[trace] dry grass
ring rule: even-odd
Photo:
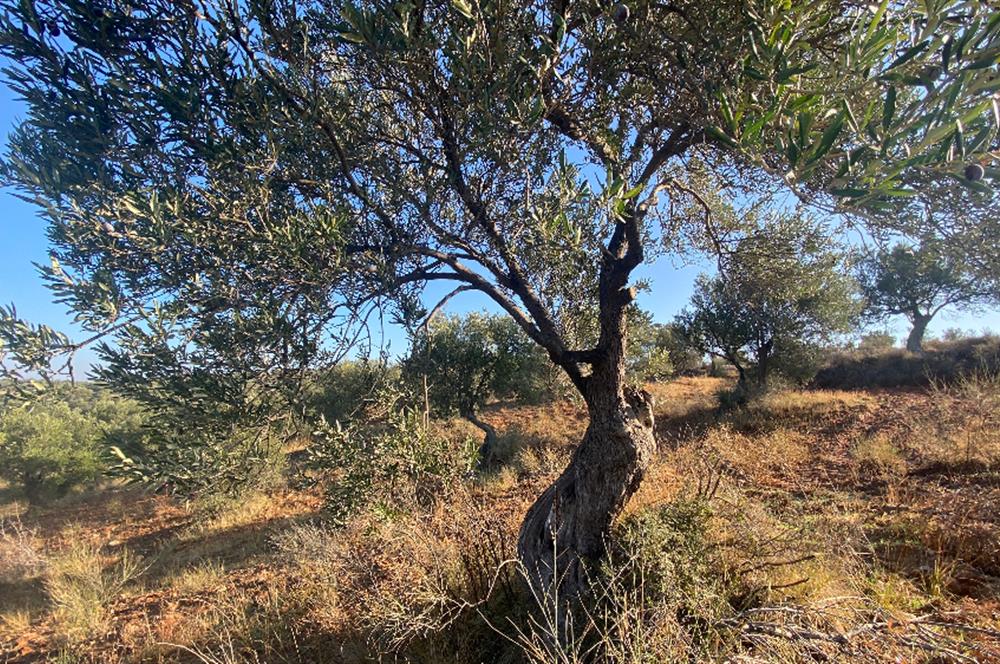
[[[662,451],[617,527],[611,562],[594,577],[595,600],[570,631],[556,634],[547,607],[525,592],[513,559],[519,521],[534,497],[561,471],[585,424],[583,408],[573,402],[521,408],[497,407],[487,415],[505,438],[507,463],[489,475],[459,483],[437,501],[380,503],[338,529],[324,520],[319,496],[292,490],[248,496],[240,501],[187,507],[115,493],[61,515],[29,512],[0,539],[3,583],[43,578],[42,603],[5,602],[0,652],[55,660],[70,637],[79,661],[110,662],[435,662],[767,662],[1000,661],[1000,522],[994,411],[987,407],[1000,390],[987,379],[919,392],[778,391],[734,413],[719,415],[715,396],[728,379],[690,378],[652,387]],[[130,566],[123,551],[138,551],[150,568]],[[464,423],[447,423],[458,441],[467,434]],[[66,530],[67,519],[84,523],[86,530]],[[83,620],[84,605],[100,620]]]
[[[811,459],[807,435],[793,429],[777,428],[756,436],[745,434],[735,430],[726,423],[708,433],[701,441],[699,454],[704,457],[718,459],[732,473],[739,477],[762,485],[781,477],[791,477],[796,474],[796,470]]]
[[[454,503],[442,504],[429,512],[402,514],[389,519],[378,516],[358,521],[344,531],[333,531],[320,525],[302,525],[289,530],[276,542],[279,549],[301,577],[313,621],[330,629],[355,632],[355,639],[364,639],[370,648],[385,654],[407,649],[440,657],[471,649],[473,641],[484,638],[483,630],[469,627],[477,621],[477,611],[490,601],[513,601],[510,562],[514,554],[514,537],[517,527],[516,512],[486,503],[484,494],[474,489],[461,492]],[[526,508],[525,502],[518,500],[518,509]]]
[[[99,550],[87,543],[79,543],[48,559],[45,576],[45,587],[53,607],[52,613],[59,639],[72,643],[91,638],[110,631],[109,621],[111,604],[117,600],[128,584],[140,576],[143,571],[142,561],[125,549],[112,564],[108,565]]]
[[[877,403],[871,395],[865,393],[836,390],[778,390],[769,392],[729,415],[729,419],[738,429],[756,432],[778,427],[793,427],[808,429],[846,414],[862,412],[873,408]]]
[[[877,433],[872,436],[861,438],[852,451],[853,458],[857,465],[859,479],[869,477],[885,482],[887,486],[896,487],[905,476],[907,472],[907,465],[906,460],[901,452],[890,436],[883,433]]]
[[[167,583],[171,589],[180,594],[185,595],[205,593],[216,594],[227,587],[227,577],[226,572],[222,564],[216,561],[208,560],[196,564],[179,572],[170,578]]]
[[[41,570],[44,564],[44,559],[40,552],[41,541],[36,530],[27,528],[17,516],[9,519],[0,519],[0,577],[9,580],[17,580],[32,576]]]
[[[934,382],[930,388],[931,405],[927,412],[919,414],[915,418],[922,426],[917,451],[930,461],[945,464],[978,464],[987,467],[1000,464],[1000,371],[990,372],[980,370],[965,375],[950,383]]]
[[[16,610],[6,611],[0,615],[0,627],[2,627],[4,633],[12,635],[19,635],[27,632],[30,628],[33,620],[33,616],[29,610],[20,609]]]

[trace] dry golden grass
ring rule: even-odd
[[[45,576],[45,588],[53,607],[52,615],[57,631],[57,638],[71,643],[95,637],[109,631],[110,605],[119,598],[128,584],[138,578],[143,570],[142,562],[125,549],[111,564],[107,563],[102,553],[90,544],[79,543],[48,559]]]
[[[672,381],[646,385],[646,389],[651,393],[655,400],[654,411],[656,418],[664,420],[680,419],[702,411],[717,409],[717,393],[732,382],[724,378],[698,377],[683,377]]]
[[[0,577],[9,580],[16,580],[31,576],[40,571],[44,563],[44,559],[41,554],[42,540],[37,531],[26,527],[18,517],[0,519]]]
[[[2,633],[16,636],[27,632],[30,628],[33,620],[33,616],[29,610],[21,609],[0,612],[0,627],[3,631]]]
[[[766,484],[777,476],[793,477],[798,469],[811,458],[807,435],[793,429],[776,428],[755,436],[741,433],[724,424],[706,434],[702,442],[702,454],[719,459],[729,471],[752,482]]]
[[[157,499],[146,503],[116,492],[58,514],[27,512],[19,539],[50,562],[21,577],[47,579],[40,604],[12,604],[3,610],[0,653],[45,653],[54,659],[71,637],[82,662],[360,662],[369,661],[456,662],[582,661],[582,651],[596,646],[608,662],[698,661],[763,662],[929,662],[961,656],[1000,662],[1000,586],[999,467],[991,453],[997,428],[982,405],[993,395],[985,381],[960,391],[893,393],[791,390],[773,393],[735,413],[718,414],[716,395],[729,379],[688,378],[653,386],[662,451],[617,528],[614,562],[595,579],[599,599],[591,615],[578,618],[578,643],[545,637],[544,614],[526,594],[512,560],[519,521],[536,495],[562,470],[586,423],[579,403],[494,408],[486,415],[505,439],[505,464],[492,473],[459,484],[433,502],[379,503],[338,530],[324,521],[320,496],[289,490],[188,507]],[[138,551],[150,564],[135,582],[121,561],[123,550]],[[438,423],[457,441],[478,433],[465,422]],[[92,606],[101,620],[74,622],[83,612],[75,606]],[[83,522],[85,530],[66,530],[68,521]],[[802,637],[805,633],[827,635],[831,640]],[[849,643],[836,640],[854,631]]]
[[[225,589],[228,579],[223,565],[216,561],[209,560],[197,563],[177,573],[168,579],[167,583],[172,590],[183,595],[205,593],[214,594]]]
[[[852,456],[861,468],[870,470],[879,475],[885,475],[898,476],[905,473],[906,467],[905,459],[890,437],[882,433],[877,433],[873,436],[860,439],[852,451]]]

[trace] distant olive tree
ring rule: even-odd
[[[655,381],[702,369],[704,354],[689,344],[679,326],[674,323],[661,324],[646,320],[635,326],[632,335],[633,340],[628,360],[629,370],[635,379],[643,381]]]
[[[881,354],[894,348],[896,344],[896,336],[887,331],[876,331],[862,335],[858,342],[856,347],[858,351],[864,354]]]
[[[145,437],[146,413],[133,401],[117,398],[107,391],[85,384],[73,386],[67,383],[59,383],[32,405],[12,404],[0,409],[0,477],[19,490],[32,502],[58,497],[77,487],[95,483],[113,464],[110,450],[136,444]]]
[[[928,324],[944,307],[967,308],[996,301],[998,296],[989,283],[979,279],[965,257],[938,240],[926,239],[917,245],[897,243],[890,249],[881,250],[860,264],[859,277],[866,301],[866,314],[876,321],[895,315],[904,315],[912,326],[906,344],[907,351],[920,352]]]
[[[459,414],[484,432],[484,441],[479,451],[479,463],[484,466],[492,463],[497,435],[495,428],[478,415],[490,399],[519,399],[527,401],[537,400],[545,388],[547,362],[540,350],[509,317],[493,314],[472,313],[464,316],[434,317],[425,330],[414,336],[410,351],[403,363],[403,377],[416,393],[425,395],[429,405],[436,413],[446,415]]]
[[[689,342],[701,351],[724,360],[737,369],[740,391],[765,388],[774,368],[799,379],[806,377],[820,348],[835,335],[851,330],[859,309],[854,281],[845,275],[845,256],[825,237],[821,226],[801,216],[787,216],[770,228],[766,235],[751,233],[739,239],[721,263],[719,275],[712,277],[703,275],[698,278],[690,304],[676,320]]]
[[[899,199],[885,212],[880,215],[879,223],[873,228],[883,248],[892,248],[899,243],[900,236],[908,238],[929,238],[934,250],[947,252],[949,262],[958,263],[965,278],[975,281],[978,290],[1000,299],[1000,197],[986,182],[1000,173],[996,163],[973,161],[960,173],[953,173],[944,181],[925,174],[913,174],[912,190],[916,195]],[[906,242],[914,249],[920,248],[921,242]]]

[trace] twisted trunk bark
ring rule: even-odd
[[[602,258],[599,282],[599,338],[595,349],[574,358],[561,355],[558,348],[550,349],[551,357],[567,371],[588,405],[589,421],[587,430],[564,472],[533,504],[523,521],[518,541],[518,554],[536,597],[558,611],[557,626],[561,633],[566,612],[559,608],[574,604],[588,589],[588,570],[604,556],[612,523],[635,492],[653,458],[656,449],[652,397],[646,392],[626,387],[625,352],[627,341],[627,309],[636,296],[636,288],[628,286],[629,273],[643,261],[641,224],[646,208],[633,205],[628,214],[615,228]],[[646,182],[655,168],[652,162],[638,181]],[[586,363],[591,367],[590,375],[584,375],[575,362]]]
[[[913,326],[908,337],[906,347],[909,352],[922,353],[922,341],[932,316],[917,314],[912,319]]]
[[[773,348],[773,341],[768,341],[762,344],[758,360],[756,386],[762,389],[766,388],[768,383],[770,368],[770,361]]]
[[[587,568],[602,557],[612,522],[636,491],[655,451],[652,398],[644,391],[625,388],[622,381],[604,382],[593,380],[587,398],[590,419],[587,431],[564,472],[539,498],[529,510],[521,528],[518,545],[520,559],[536,592],[548,598],[571,602],[587,590]]]
[[[748,387],[748,380],[746,371],[742,365],[738,363],[734,363],[735,368],[737,369],[738,375],[738,380],[737,384],[740,389],[746,390]]]

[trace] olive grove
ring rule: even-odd
[[[610,525],[639,486],[656,448],[651,397],[626,382],[627,312],[637,293],[632,271],[669,244],[671,209],[698,208],[703,197],[684,175],[693,159],[718,173],[769,181],[811,205],[876,219],[920,179],[951,182],[971,164],[995,165],[1000,18],[985,1],[893,2],[741,0],[659,2],[435,0],[4,0],[0,34],[6,80],[29,107],[24,124],[11,138],[3,175],[48,218],[53,261],[43,269],[52,291],[102,347],[101,378],[112,385],[144,390],[153,405],[221,396],[224,415],[268,425],[292,411],[309,370],[335,363],[348,349],[367,342],[379,315],[416,327],[427,313],[420,297],[425,284],[444,281],[489,297],[564,372],[586,404],[590,423],[567,468],[526,513],[517,547],[534,584],[571,598],[584,590],[587,566],[603,556]],[[28,379],[82,344],[21,320],[9,309],[1,324],[5,373]],[[592,312],[588,335],[566,329],[569,310]]]

